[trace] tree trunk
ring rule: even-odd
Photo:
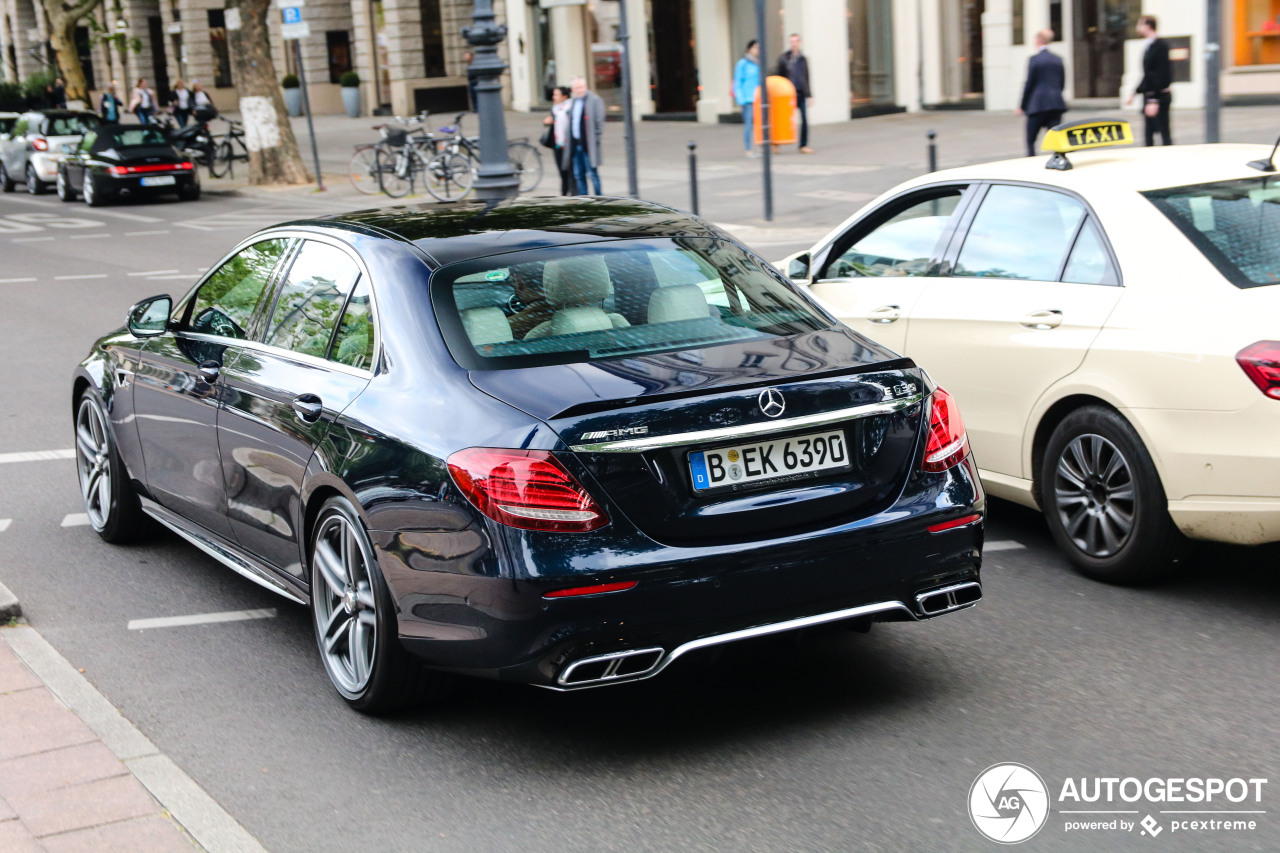
[[[64,79],[67,100],[78,99],[89,103],[89,92],[74,37],[77,24],[88,15],[99,0],[82,0],[77,4],[68,6],[61,0],[41,0],[49,26],[50,43],[55,52],[60,75]]]
[[[281,89],[271,56],[268,15],[271,10],[270,0],[229,0],[227,10],[239,9],[242,27],[228,30],[230,56],[235,84],[240,96],[239,105],[245,131],[245,140],[250,159],[250,184],[278,183],[301,184],[309,182],[285,108]]]

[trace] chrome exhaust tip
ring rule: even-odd
[[[592,657],[573,662],[565,668],[558,678],[558,683],[564,687],[584,687],[646,677],[659,667],[665,653],[663,648],[645,648],[647,649],[630,650]]]
[[[930,617],[972,606],[982,599],[981,585],[976,582],[967,582],[921,593],[916,596],[917,607],[922,616]]]

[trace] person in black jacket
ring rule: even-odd
[[[1062,59],[1046,48],[1054,39],[1054,33],[1050,28],[1038,32],[1035,37],[1037,52],[1029,58],[1028,71],[1020,104],[1016,112],[1026,116],[1026,142],[1028,156],[1035,156],[1035,144],[1041,129],[1051,128],[1060,123],[1067,106],[1062,94],[1065,82],[1065,71]]]
[[[789,50],[780,56],[775,73],[788,79],[795,87],[800,119],[799,152],[805,154],[813,153],[813,149],[808,146],[807,106],[812,103],[812,92],[810,84],[807,58],[801,51],[801,38],[797,33],[789,36]]]
[[[1154,146],[1155,132],[1159,131],[1163,145],[1171,145],[1170,111],[1171,99],[1172,69],[1168,44],[1158,36],[1156,17],[1149,15],[1139,17],[1136,30],[1147,41],[1143,57],[1143,76],[1135,92],[1126,99],[1126,104],[1131,104],[1136,96],[1140,94],[1144,97],[1145,134],[1147,146]]]

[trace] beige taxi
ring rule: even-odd
[[[931,173],[906,182],[872,202],[808,250],[781,261],[779,267],[851,327],[913,359],[958,399],[987,492],[1044,511],[1055,540],[1081,572],[1102,581],[1135,582],[1157,576],[1177,560],[1188,538],[1249,545],[1280,541],[1280,176],[1271,146],[1209,145],[1149,148],[1109,147],[1133,137],[1124,122],[1083,122],[1058,128],[1045,141],[1054,158],[1025,158]]]

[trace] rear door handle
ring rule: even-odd
[[[323,405],[320,397],[314,394],[303,394],[294,398],[291,405],[301,420],[307,423],[315,423],[320,417],[323,411]]]
[[[872,310],[868,315],[870,322],[882,324],[887,324],[895,321],[900,318],[901,314],[900,306],[896,305],[885,305]]]
[[[212,384],[218,381],[220,373],[220,366],[218,362],[214,361],[207,361],[201,363],[198,367],[198,371],[201,378],[209,384]]]
[[[1055,309],[1047,309],[1033,312],[1023,316],[1019,321],[1020,325],[1028,328],[1040,330],[1048,330],[1060,326],[1063,321],[1062,311]]]

